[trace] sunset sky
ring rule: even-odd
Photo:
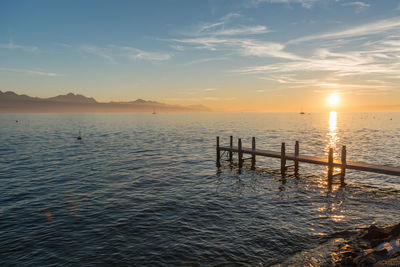
[[[400,110],[400,0],[364,1],[332,0],[218,0],[100,1],[12,1],[2,0],[0,4],[0,90],[26,94],[33,96],[48,97],[71,92],[93,97],[99,101],[120,101],[140,98],[174,104],[202,104],[219,111],[327,111],[332,108],[327,101],[333,93],[340,98],[336,110],[365,111]]]

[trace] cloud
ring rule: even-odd
[[[251,0],[251,5],[256,6],[263,3],[280,4],[299,4],[303,7],[308,9],[312,8],[315,3],[319,1],[320,0]]]
[[[184,47],[180,45],[168,45],[173,49],[179,51],[184,51]]]
[[[292,60],[301,60],[302,58],[294,54],[284,51],[285,46],[281,44],[277,43],[267,42],[261,42],[250,40],[240,40],[239,43],[242,49],[241,54],[246,56],[269,57],[276,58],[280,58]]]
[[[214,88],[207,88],[203,90],[207,92],[213,91],[216,91],[218,89]]]
[[[133,60],[145,60],[154,62],[159,61],[163,61],[171,59],[171,55],[167,53],[159,52],[149,52],[141,50],[136,48],[130,47],[123,47],[124,50],[128,51],[128,55],[127,53],[128,58],[132,59]]]
[[[116,59],[115,61],[114,56],[111,55],[111,51],[107,48],[104,48],[91,45],[82,45],[80,48],[81,51],[98,56],[103,58],[107,60],[111,63],[116,64]]]
[[[169,41],[172,41],[185,44],[190,45],[197,49],[205,49],[213,51],[220,50],[218,51],[224,50],[230,52],[234,51],[238,53],[243,56],[252,56],[261,57],[280,58],[294,60],[298,60],[302,59],[302,58],[290,52],[284,51],[285,45],[277,43],[269,42],[264,42],[246,38],[226,38],[206,37],[203,38],[174,39]]]
[[[228,39],[224,39],[213,37],[200,37],[198,38],[191,38],[175,39],[171,39],[168,41],[176,42],[184,44],[193,45],[195,46],[195,48],[201,49],[216,50],[217,45],[223,45],[228,43],[229,41]]]
[[[0,43],[0,48],[3,48],[13,50],[19,49],[24,51],[27,52],[34,52],[38,50],[38,47],[34,46],[26,46],[15,44],[11,41],[10,42],[6,44],[2,43]]]
[[[225,57],[217,57],[207,58],[203,58],[191,61],[184,64],[185,65],[187,66],[197,64],[204,63],[212,61],[223,61],[232,60],[228,57],[224,56]]]
[[[295,44],[308,41],[319,40],[324,39],[347,38],[376,34],[381,33],[384,31],[394,30],[398,30],[400,26],[400,18],[393,18],[391,19],[382,20],[375,22],[366,24],[350,28],[345,30],[329,33],[319,34],[315,35],[311,35],[295,39],[288,42],[287,44]]]
[[[206,36],[226,36],[249,35],[255,35],[264,34],[270,32],[270,31],[266,26],[262,25],[245,25],[241,24],[236,20],[242,17],[239,13],[231,13],[224,16],[218,20],[213,22],[201,23],[198,25],[193,27],[187,32],[183,32],[184,35],[191,36],[199,37]]]
[[[353,2],[343,3],[342,6],[351,6],[355,7],[355,12],[358,13],[359,13],[370,7],[371,7],[371,5],[363,2],[355,1],[357,2]]]
[[[234,53],[243,56],[279,58],[285,59],[296,60],[302,59],[300,57],[292,53],[285,51],[285,45],[278,43],[261,41],[252,37],[242,35],[251,35],[265,33],[269,32],[268,28],[262,25],[250,26],[239,25],[234,27],[227,25],[228,22],[231,23],[238,18],[243,17],[239,14],[235,13],[231,13],[221,18],[216,22],[201,24],[198,29],[189,33],[185,33],[190,37],[183,38],[167,39],[165,40],[171,42],[178,43],[178,46],[191,47],[189,48],[208,50],[212,51],[227,52],[230,56]],[[209,61],[211,59],[207,58],[193,61],[187,64],[190,64]],[[225,59],[226,55],[222,57]]]
[[[240,26],[236,28],[226,29],[222,29],[218,31],[213,32],[212,34],[215,35],[231,35],[229,36],[236,35],[250,35],[267,33],[270,31],[264,26],[258,25],[256,26]]]
[[[334,45],[330,48],[326,48],[316,49],[311,56],[307,57],[290,58],[290,61],[254,66],[250,66],[233,70],[231,72],[247,75],[255,75],[262,79],[270,80],[278,83],[285,87],[294,88],[310,88],[314,87],[323,88],[342,88],[362,94],[370,94],[375,87],[381,94],[386,93],[394,89],[397,83],[393,84],[381,81],[396,80],[400,80],[400,36],[396,35],[389,35],[383,36],[376,41],[367,41],[357,46],[354,51],[340,46],[338,47]],[[362,80],[355,84],[354,80]]]
[[[316,73],[319,72],[332,72],[339,76],[359,75],[368,74],[385,74],[400,75],[399,64],[380,64],[371,57],[348,55],[345,54],[341,56],[335,56],[324,58],[313,57],[309,59],[299,60],[301,61],[279,63],[259,66],[242,68],[243,69],[235,70],[240,73],[254,74],[271,73],[312,72]]]
[[[105,47],[101,47],[90,45],[82,45],[80,48],[81,51],[101,57],[107,60],[111,63],[116,64],[118,58],[123,58],[133,60],[144,60],[154,62],[158,62],[168,60],[172,57],[169,53],[159,52],[154,52],[146,51],[133,47],[126,46],[122,47],[121,46],[109,45]]]
[[[50,72],[46,72],[33,70],[23,69],[5,68],[0,68],[0,71],[11,72],[20,73],[24,73],[29,75],[33,75],[46,76],[50,77],[63,76],[61,75],[56,73]]]

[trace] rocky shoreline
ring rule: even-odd
[[[371,266],[375,267],[388,266],[400,266],[400,223],[392,226],[380,227],[373,225],[367,227],[337,232],[328,237],[328,241],[311,250],[299,253],[288,260],[275,266]]]

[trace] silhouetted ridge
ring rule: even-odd
[[[79,94],[68,93],[67,95],[60,95],[55,97],[47,98],[47,100],[51,101],[62,102],[81,103],[99,103],[93,98],[89,98]]]
[[[99,112],[144,112],[152,113],[155,109],[159,112],[199,112],[210,111],[207,107],[200,105],[187,106],[171,105],[154,101],[147,101],[142,99],[138,99],[134,101],[120,102],[112,102],[104,103],[98,102],[93,98],[78,94],[70,93],[48,98],[42,98],[32,97],[25,95],[19,95],[10,91],[4,93],[0,90],[0,112],[40,112],[49,113],[58,112],[77,113],[88,112],[92,113]]]

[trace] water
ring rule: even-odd
[[[257,159],[258,170],[254,171],[246,168],[239,175],[235,167],[225,162],[219,170],[215,167],[215,136],[221,136],[221,144],[228,144],[230,135],[243,138],[244,146],[249,146],[252,136],[257,136],[257,147],[279,151],[281,142],[286,141],[288,151],[293,151],[294,140],[300,140],[300,153],[326,157],[330,145],[334,147],[336,157],[340,156],[341,145],[347,145],[348,160],[400,166],[400,113],[326,113],[303,115],[288,113],[265,114],[0,114],[0,264],[9,266],[80,265],[171,265],[268,265],[281,262],[297,252],[313,248],[335,231],[373,223],[384,224],[399,223],[400,187],[398,177],[352,171],[348,171],[346,177],[347,186],[341,189],[336,182],[330,191],[326,184],[326,168],[300,163],[300,177],[295,177],[289,172],[285,180],[279,175],[280,159]],[[82,133],[83,141],[76,140],[79,129]]]

